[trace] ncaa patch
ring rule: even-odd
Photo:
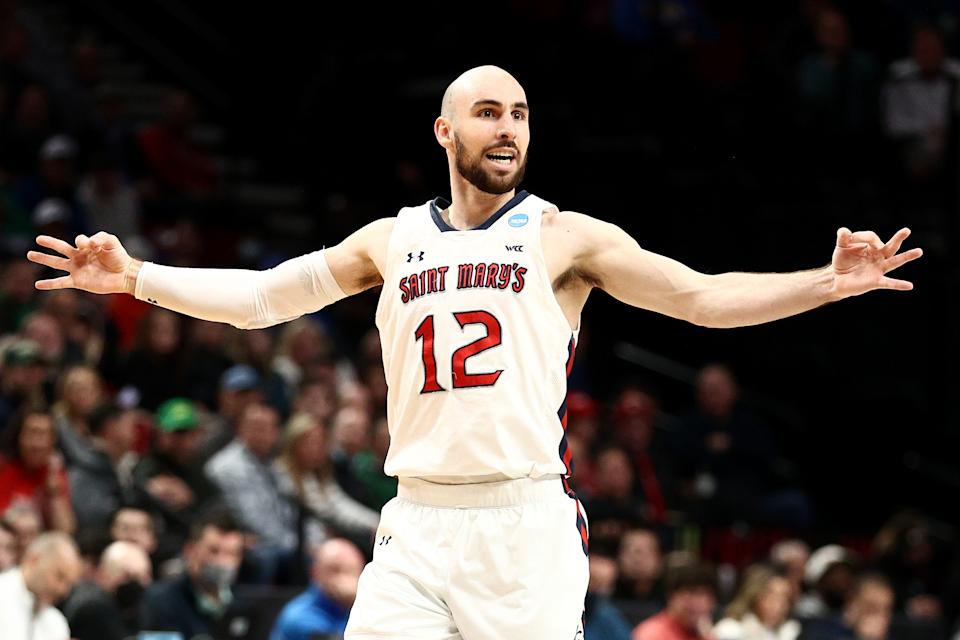
[[[518,228],[526,225],[529,220],[529,216],[527,214],[519,213],[513,215],[508,219],[508,223],[511,227]]]

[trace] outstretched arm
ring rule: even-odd
[[[823,268],[789,273],[746,273],[734,272],[711,275],[700,273],[674,260],[642,249],[635,240],[618,227],[577,213],[563,213],[560,217],[567,217],[568,236],[573,238],[574,268],[588,280],[623,302],[707,327],[727,328],[759,324],[795,315],[831,302],[877,289],[911,290],[912,283],[886,277],[887,273],[921,256],[923,250],[916,248],[899,254],[900,246],[910,233],[908,229],[902,229],[885,244],[872,231],[851,233],[847,228],[839,229],[831,263]]]
[[[341,298],[362,291],[381,282],[378,253],[385,247],[393,223],[393,219],[382,219],[365,226],[334,247],[289,260],[272,269],[261,271],[230,269],[200,269],[163,266],[131,258],[115,236],[102,232],[91,237],[77,236],[76,246],[49,236],[37,237],[38,244],[57,251],[61,256],[32,251],[26,255],[31,261],[65,271],[68,275],[36,282],[37,289],[75,288],[96,293],[128,293],[148,302],[201,319],[228,323],[244,329],[260,328],[287,321],[317,310]]]

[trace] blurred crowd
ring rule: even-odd
[[[209,256],[188,213],[203,211],[221,196],[215,155],[192,136],[198,107],[188,91],[170,89],[161,119],[137,122],[125,112],[123,98],[101,81],[95,37],[69,43],[60,59],[41,55],[42,32],[23,6],[0,1],[0,594],[0,627],[4,638],[120,639],[144,630],[229,638],[336,638],[343,632],[360,571],[372,553],[380,508],[396,494],[396,480],[382,473],[389,437],[385,416],[386,388],[376,331],[324,313],[270,329],[245,332],[183,317],[123,296],[93,296],[72,291],[38,294],[32,283],[49,275],[22,259],[37,233],[65,238],[102,229],[117,234],[133,254],[171,264],[202,264]],[[573,481],[590,517],[590,584],[585,619],[589,640],[783,640],[960,638],[960,548],[955,530],[915,510],[898,511],[873,535],[843,534],[824,523],[775,427],[742,397],[731,365],[713,362],[699,370],[685,411],[666,412],[652,390],[629,382],[600,398],[574,388],[569,395],[567,436],[575,461]],[[796,50],[797,120],[812,137],[846,135],[851,146],[874,144],[865,132],[878,122],[922,227],[933,240],[950,236],[955,217],[958,61],[948,57],[944,32],[931,22],[916,25],[907,55],[883,70],[874,56],[853,47],[847,15],[827,2],[804,2],[805,36],[784,37]],[[688,1],[669,31],[683,43],[706,27]],[[627,10],[617,21],[620,37],[646,42],[644,22]]]

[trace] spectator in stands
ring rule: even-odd
[[[135,544],[128,542],[114,542],[103,551],[92,579],[79,582],[61,607],[68,621],[72,638],[79,640],[121,640],[135,635],[139,629],[139,609],[142,595],[152,582],[152,571],[149,559],[145,551]]]
[[[74,508],[79,526],[107,531],[113,514],[132,496],[125,478],[133,468],[135,456],[132,451],[136,435],[133,412],[125,412],[113,405],[106,404],[94,409],[89,416],[88,425],[92,447],[91,456],[87,459],[79,461],[69,468],[68,474],[74,498]]]
[[[242,331],[236,332],[235,337],[237,344],[234,360],[239,363],[249,365],[259,374],[261,381],[260,387],[263,395],[263,399],[268,405],[273,406],[283,415],[290,415],[290,407],[293,400],[294,389],[288,388],[285,380],[281,375],[272,369],[272,361],[274,350],[274,333],[267,329]]]
[[[257,566],[251,581],[271,584],[294,559],[299,540],[296,512],[293,505],[280,491],[271,472],[271,460],[280,435],[279,416],[275,410],[263,404],[256,403],[248,406],[240,416],[235,439],[207,462],[204,468],[208,477],[220,490],[233,515],[245,528],[258,537],[258,542],[251,555]]]
[[[571,391],[567,398],[568,423],[566,432],[567,444],[571,451],[571,457],[574,467],[574,482],[577,493],[585,497],[593,494],[596,490],[596,468],[592,453],[596,449],[600,433],[600,405],[591,397],[582,391]]]
[[[153,306],[140,323],[137,339],[132,350],[121,367],[118,380],[123,386],[131,385],[139,391],[141,398],[140,404],[143,408],[153,411],[163,402],[170,398],[188,395],[188,390],[183,380],[182,342],[181,335],[181,318],[172,312]]]
[[[25,407],[43,405],[45,399],[43,386],[47,369],[47,364],[37,344],[33,340],[18,339],[9,344],[3,353],[4,366],[0,370],[0,435],[10,429],[11,418]]]
[[[32,83],[27,85],[20,91],[11,125],[0,131],[0,150],[5,168],[15,174],[23,174],[34,170],[41,148],[55,131],[56,125],[53,119],[48,92],[41,85]]]
[[[716,605],[717,595],[717,586],[715,573],[711,568],[695,563],[687,563],[669,567],[666,577],[666,590],[667,604],[664,611],[648,619],[635,628],[632,635],[632,640],[705,640],[713,638],[712,625],[712,613]]]
[[[16,530],[4,520],[0,520],[0,573],[17,566],[19,559],[19,555]]]
[[[232,328],[223,323],[209,322],[192,318],[187,325],[189,332],[185,347],[185,363],[184,375],[190,390],[191,398],[203,406],[211,409],[216,406],[221,376],[234,364],[226,352],[227,337]]]
[[[211,506],[217,504],[221,497],[216,486],[208,480],[202,469],[193,464],[201,435],[199,418],[194,404],[185,398],[174,398],[162,404],[156,412],[156,430],[151,448],[133,470],[133,480],[138,494],[145,496],[160,515],[164,525],[161,537],[161,556],[170,553],[172,546],[178,550],[187,536],[192,521]]]
[[[369,498],[353,472],[353,461],[355,456],[370,448],[371,440],[371,422],[369,413],[355,407],[340,407],[333,416],[331,428],[331,457],[335,470],[336,480],[344,490],[356,499],[369,505]]]
[[[619,606],[629,608],[629,616],[634,624],[651,616],[662,609],[665,604],[663,580],[664,576],[664,563],[659,536],[653,529],[642,527],[634,527],[625,532],[620,540],[618,556],[619,571],[615,594]]]
[[[616,559],[592,547],[589,557],[589,580],[587,593],[585,599],[584,622],[584,637],[599,640],[630,640],[631,627],[611,601],[611,597],[616,583],[618,570]]]
[[[683,443],[677,452],[685,458],[689,475],[696,478],[702,516],[708,523],[723,524],[742,519],[754,524],[787,527],[803,530],[812,524],[812,513],[809,500],[800,490],[792,487],[775,488],[781,481],[777,469],[780,465],[780,452],[769,426],[762,423],[739,402],[739,388],[729,368],[724,365],[707,365],[699,372],[696,382],[696,408],[683,418]]]
[[[847,16],[833,7],[820,10],[816,25],[816,38],[818,50],[802,58],[797,70],[797,91],[799,114],[803,130],[822,142],[830,136],[838,136],[845,142],[869,132],[876,125],[878,85],[878,74],[873,58],[867,53],[853,48]]]
[[[90,228],[95,231],[108,229],[126,243],[141,235],[140,204],[138,192],[133,185],[127,184],[122,174],[118,158],[101,151],[94,154],[90,162],[89,173],[83,177],[78,187],[78,200],[87,212]]]
[[[39,348],[44,359],[52,367],[51,376],[59,375],[61,366],[68,364],[66,356],[67,343],[63,328],[59,320],[52,314],[43,310],[39,310],[25,318],[20,332],[22,336],[35,342]]]
[[[0,627],[5,638],[39,640],[64,640],[71,637],[66,618],[53,606],[67,596],[80,574],[81,564],[76,545],[70,536],[61,532],[44,533],[33,541],[27,549],[20,566],[0,574]]]
[[[59,337],[62,342],[60,361],[64,366],[82,365],[95,366],[100,362],[105,347],[110,348],[114,345],[103,345],[104,319],[101,307],[103,302],[95,298],[91,298],[76,290],[60,290],[42,298],[43,302],[42,311],[60,327]]]
[[[381,417],[373,424],[372,444],[370,448],[355,455],[352,460],[352,473],[366,498],[366,505],[378,513],[385,504],[397,494],[398,481],[396,477],[386,475],[383,470],[390,443],[390,435],[386,417]]]
[[[69,237],[73,237],[77,234],[89,232],[86,214],[76,196],[76,187],[77,183],[76,168],[78,149],[75,141],[69,136],[58,134],[51,137],[45,141],[39,152],[38,173],[24,175],[16,181],[13,187],[14,196],[22,207],[29,211],[35,211],[42,202],[56,199],[66,207],[63,227]]]
[[[104,395],[99,375],[95,369],[85,366],[76,366],[68,369],[60,376],[58,397],[51,411],[56,425],[59,448],[68,466],[84,463],[90,464],[96,457],[91,437],[89,421],[92,413],[101,403]]]
[[[32,284],[38,274],[34,264],[20,260],[13,260],[3,266],[0,281],[0,335],[14,332],[20,327],[22,322],[36,307],[35,289]],[[0,219],[3,219],[3,205],[0,203]],[[0,228],[0,234],[5,234],[4,230]]]
[[[217,184],[217,175],[211,158],[190,140],[189,134],[196,121],[197,109],[193,97],[185,91],[173,90],[166,96],[163,120],[144,129],[139,136],[140,149],[149,168],[158,181],[161,190],[172,196],[182,196],[203,200],[213,194]]]
[[[21,503],[29,504],[43,520],[47,528],[72,533],[75,527],[75,519],[70,500],[70,486],[64,467],[62,456],[55,451],[56,435],[51,415],[36,409],[23,412],[8,431],[0,468],[0,513],[12,506]]]
[[[213,510],[204,514],[195,522],[183,551],[186,571],[180,576],[156,582],[145,592],[141,605],[140,629],[144,631],[173,631],[181,633],[185,639],[203,635],[216,638],[226,635],[232,621],[243,615],[245,603],[235,597],[233,586],[243,558],[244,546],[244,533],[234,519],[222,510]]]
[[[714,632],[717,640],[796,640],[801,630],[799,622],[789,619],[792,604],[790,583],[784,575],[765,565],[754,565],[746,569],[739,591],[727,607],[725,617],[716,625]]]
[[[910,57],[893,62],[889,69],[889,76],[883,90],[884,122],[887,135],[899,143],[901,161],[908,175],[925,182],[940,177],[945,169],[958,81],[960,83],[960,61],[947,57],[943,34],[932,25],[921,25],[914,29]]]
[[[220,375],[217,408],[217,412],[205,427],[197,458],[198,464],[204,464],[227,445],[235,438],[237,424],[240,416],[246,408],[252,404],[263,402],[263,395],[261,389],[261,378],[255,369],[248,365],[238,364],[227,369]]]
[[[859,577],[851,589],[850,599],[843,608],[841,616],[825,618],[804,622],[800,640],[887,640],[893,613],[894,595],[892,588],[886,578],[879,574],[868,573]]]
[[[805,568],[810,556],[809,546],[800,539],[788,539],[777,543],[771,548],[769,555],[769,562],[786,576],[791,586],[791,602],[797,602],[804,590],[804,578]]]
[[[284,431],[282,451],[274,466],[279,486],[303,509],[307,518],[306,543],[311,549],[336,534],[347,537],[366,548],[371,545],[379,520],[378,513],[354,500],[341,489],[334,478],[327,447],[327,434],[323,425],[310,414],[300,413],[293,416],[288,422]]]
[[[627,454],[634,472],[634,492],[644,498],[647,521],[663,524],[666,520],[668,508],[677,508],[681,505],[678,500],[676,473],[672,466],[672,461],[676,456],[669,450],[671,433],[663,428],[660,412],[655,398],[641,388],[628,387],[619,394],[615,403],[613,421],[616,442]]]
[[[133,506],[122,506],[113,516],[110,527],[110,533],[112,540],[130,542],[139,546],[152,557],[157,548],[157,540],[155,524],[149,512],[143,509]]]
[[[835,616],[840,613],[848,597],[855,578],[855,556],[840,545],[827,545],[817,549],[811,554],[806,566],[804,578],[809,591],[796,603],[795,614],[801,618],[811,618]]]
[[[872,567],[890,580],[896,596],[895,608],[913,618],[935,620],[940,617],[944,609],[941,597],[946,585],[950,562],[942,542],[934,535],[932,526],[927,518],[915,511],[902,511],[891,518],[875,537],[872,552]]]
[[[356,596],[359,577],[364,565],[363,554],[348,540],[333,538],[318,547],[314,555],[312,571],[312,583],[309,589],[286,605],[278,618],[270,636],[271,640],[310,640],[314,638],[342,638],[350,610]]]
[[[7,509],[3,514],[3,522],[16,534],[16,556],[18,565],[29,546],[43,531],[43,523],[40,516],[31,504],[25,503],[18,503]]]
[[[590,518],[590,537],[612,541],[618,540],[629,529],[638,523],[646,521],[647,513],[646,505],[634,494],[634,479],[633,470],[626,452],[620,447],[610,446],[597,453],[597,489],[595,494],[585,500],[585,506]]]
[[[304,373],[312,362],[330,354],[331,347],[329,338],[323,329],[314,321],[307,318],[300,318],[285,325],[281,332],[276,355],[273,362],[273,369],[284,378],[289,388],[298,388],[301,383],[308,380]]]
[[[312,415],[325,424],[331,420],[337,408],[337,392],[335,387],[332,383],[327,381],[316,380],[303,383],[299,388],[293,406],[294,413],[306,412]]]

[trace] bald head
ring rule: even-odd
[[[134,580],[145,586],[150,584],[152,580],[152,570],[148,555],[140,546],[134,543],[125,541],[118,541],[111,544],[106,548],[101,556],[97,574],[97,581],[106,592],[113,592],[119,584],[129,581]]]
[[[77,545],[69,535],[59,532],[52,532],[39,535],[27,548],[21,565],[25,584],[30,592],[44,605],[52,605],[66,597],[79,577],[81,570],[81,561]]]
[[[445,91],[441,107],[441,114],[434,122],[434,132],[438,142],[446,151],[451,172],[451,192],[454,202],[461,201],[468,192],[496,195],[510,195],[523,179],[530,136],[528,120],[529,110],[524,89],[514,77],[501,68],[493,66],[481,66],[466,71],[451,83]]]
[[[317,548],[314,554],[313,580],[320,590],[345,607],[350,608],[356,596],[357,584],[364,565],[364,557],[355,545],[344,539],[335,538],[325,542]]]
[[[506,90],[523,96],[522,102],[526,105],[525,93],[521,85],[510,73],[499,67],[491,65],[484,65],[467,70],[454,80],[447,88],[444,93],[441,108],[441,117],[454,120],[456,114],[469,107],[475,100],[493,98]]]

